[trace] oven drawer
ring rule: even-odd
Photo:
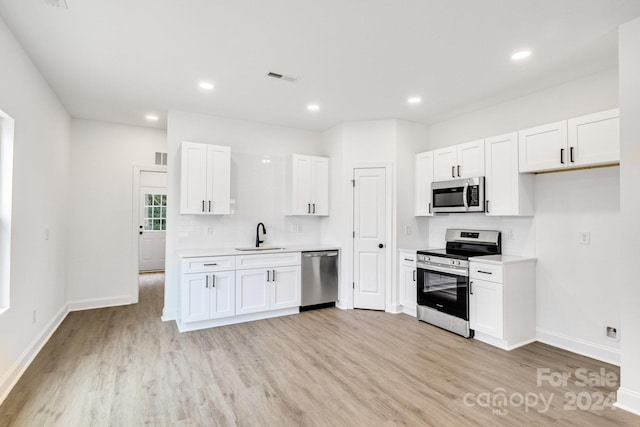
[[[474,262],[470,262],[470,278],[475,279],[479,279],[496,283],[503,283],[503,271],[502,266],[498,265],[489,264]]]

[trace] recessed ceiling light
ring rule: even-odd
[[[514,60],[521,60],[527,58],[531,55],[531,51],[523,50],[525,51],[520,51],[513,54],[512,53],[511,59]]]
[[[411,104],[416,104],[421,103],[421,98],[419,97],[411,97],[406,101]]]
[[[208,82],[200,82],[199,85],[200,88],[206,90],[212,90],[214,89],[214,85],[212,83]]]
[[[311,104],[307,106],[307,109],[310,111],[318,111],[320,107],[316,104]]]
[[[159,119],[159,117],[155,115],[151,114],[144,115],[147,120],[154,121],[158,121]]]

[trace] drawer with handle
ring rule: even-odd
[[[497,283],[503,283],[503,270],[502,266],[498,265],[480,263],[474,262],[470,262],[470,278],[474,278]]]
[[[235,256],[223,256],[219,257],[202,257],[182,258],[182,273],[210,272],[231,270],[235,270]]]

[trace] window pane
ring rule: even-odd
[[[162,203],[162,196],[160,195],[154,195],[154,206],[160,206]]]
[[[144,230],[148,231],[151,230],[152,230],[153,224],[152,220],[150,219],[145,219],[144,222]]]
[[[160,230],[161,228],[161,220],[157,219],[154,219],[153,222],[153,230]]]
[[[166,207],[162,207],[161,210],[161,218],[166,218]]]
[[[145,205],[152,205],[153,196],[150,194],[145,194]]]
[[[163,195],[161,196],[162,200],[162,206],[166,206],[166,195]]]
[[[166,220],[162,219],[164,220],[161,220],[161,230],[164,231],[166,230]]]
[[[151,207],[147,207],[145,210],[145,217],[148,218],[152,218],[153,216],[153,208]]]
[[[157,207],[153,207],[153,218],[161,218],[161,209],[163,208]]]

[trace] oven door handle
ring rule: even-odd
[[[451,268],[431,265],[427,265],[421,264],[423,265],[418,265],[418,270],[431,271],[439,273],[446,273],[457,276],[468,277],[468,269]]]
[[[466,211],[467,210],[469,209],[467,197],[468,195],[468,190],[469,184],[470,183],[466,182],[463,189],[463,203]]]

